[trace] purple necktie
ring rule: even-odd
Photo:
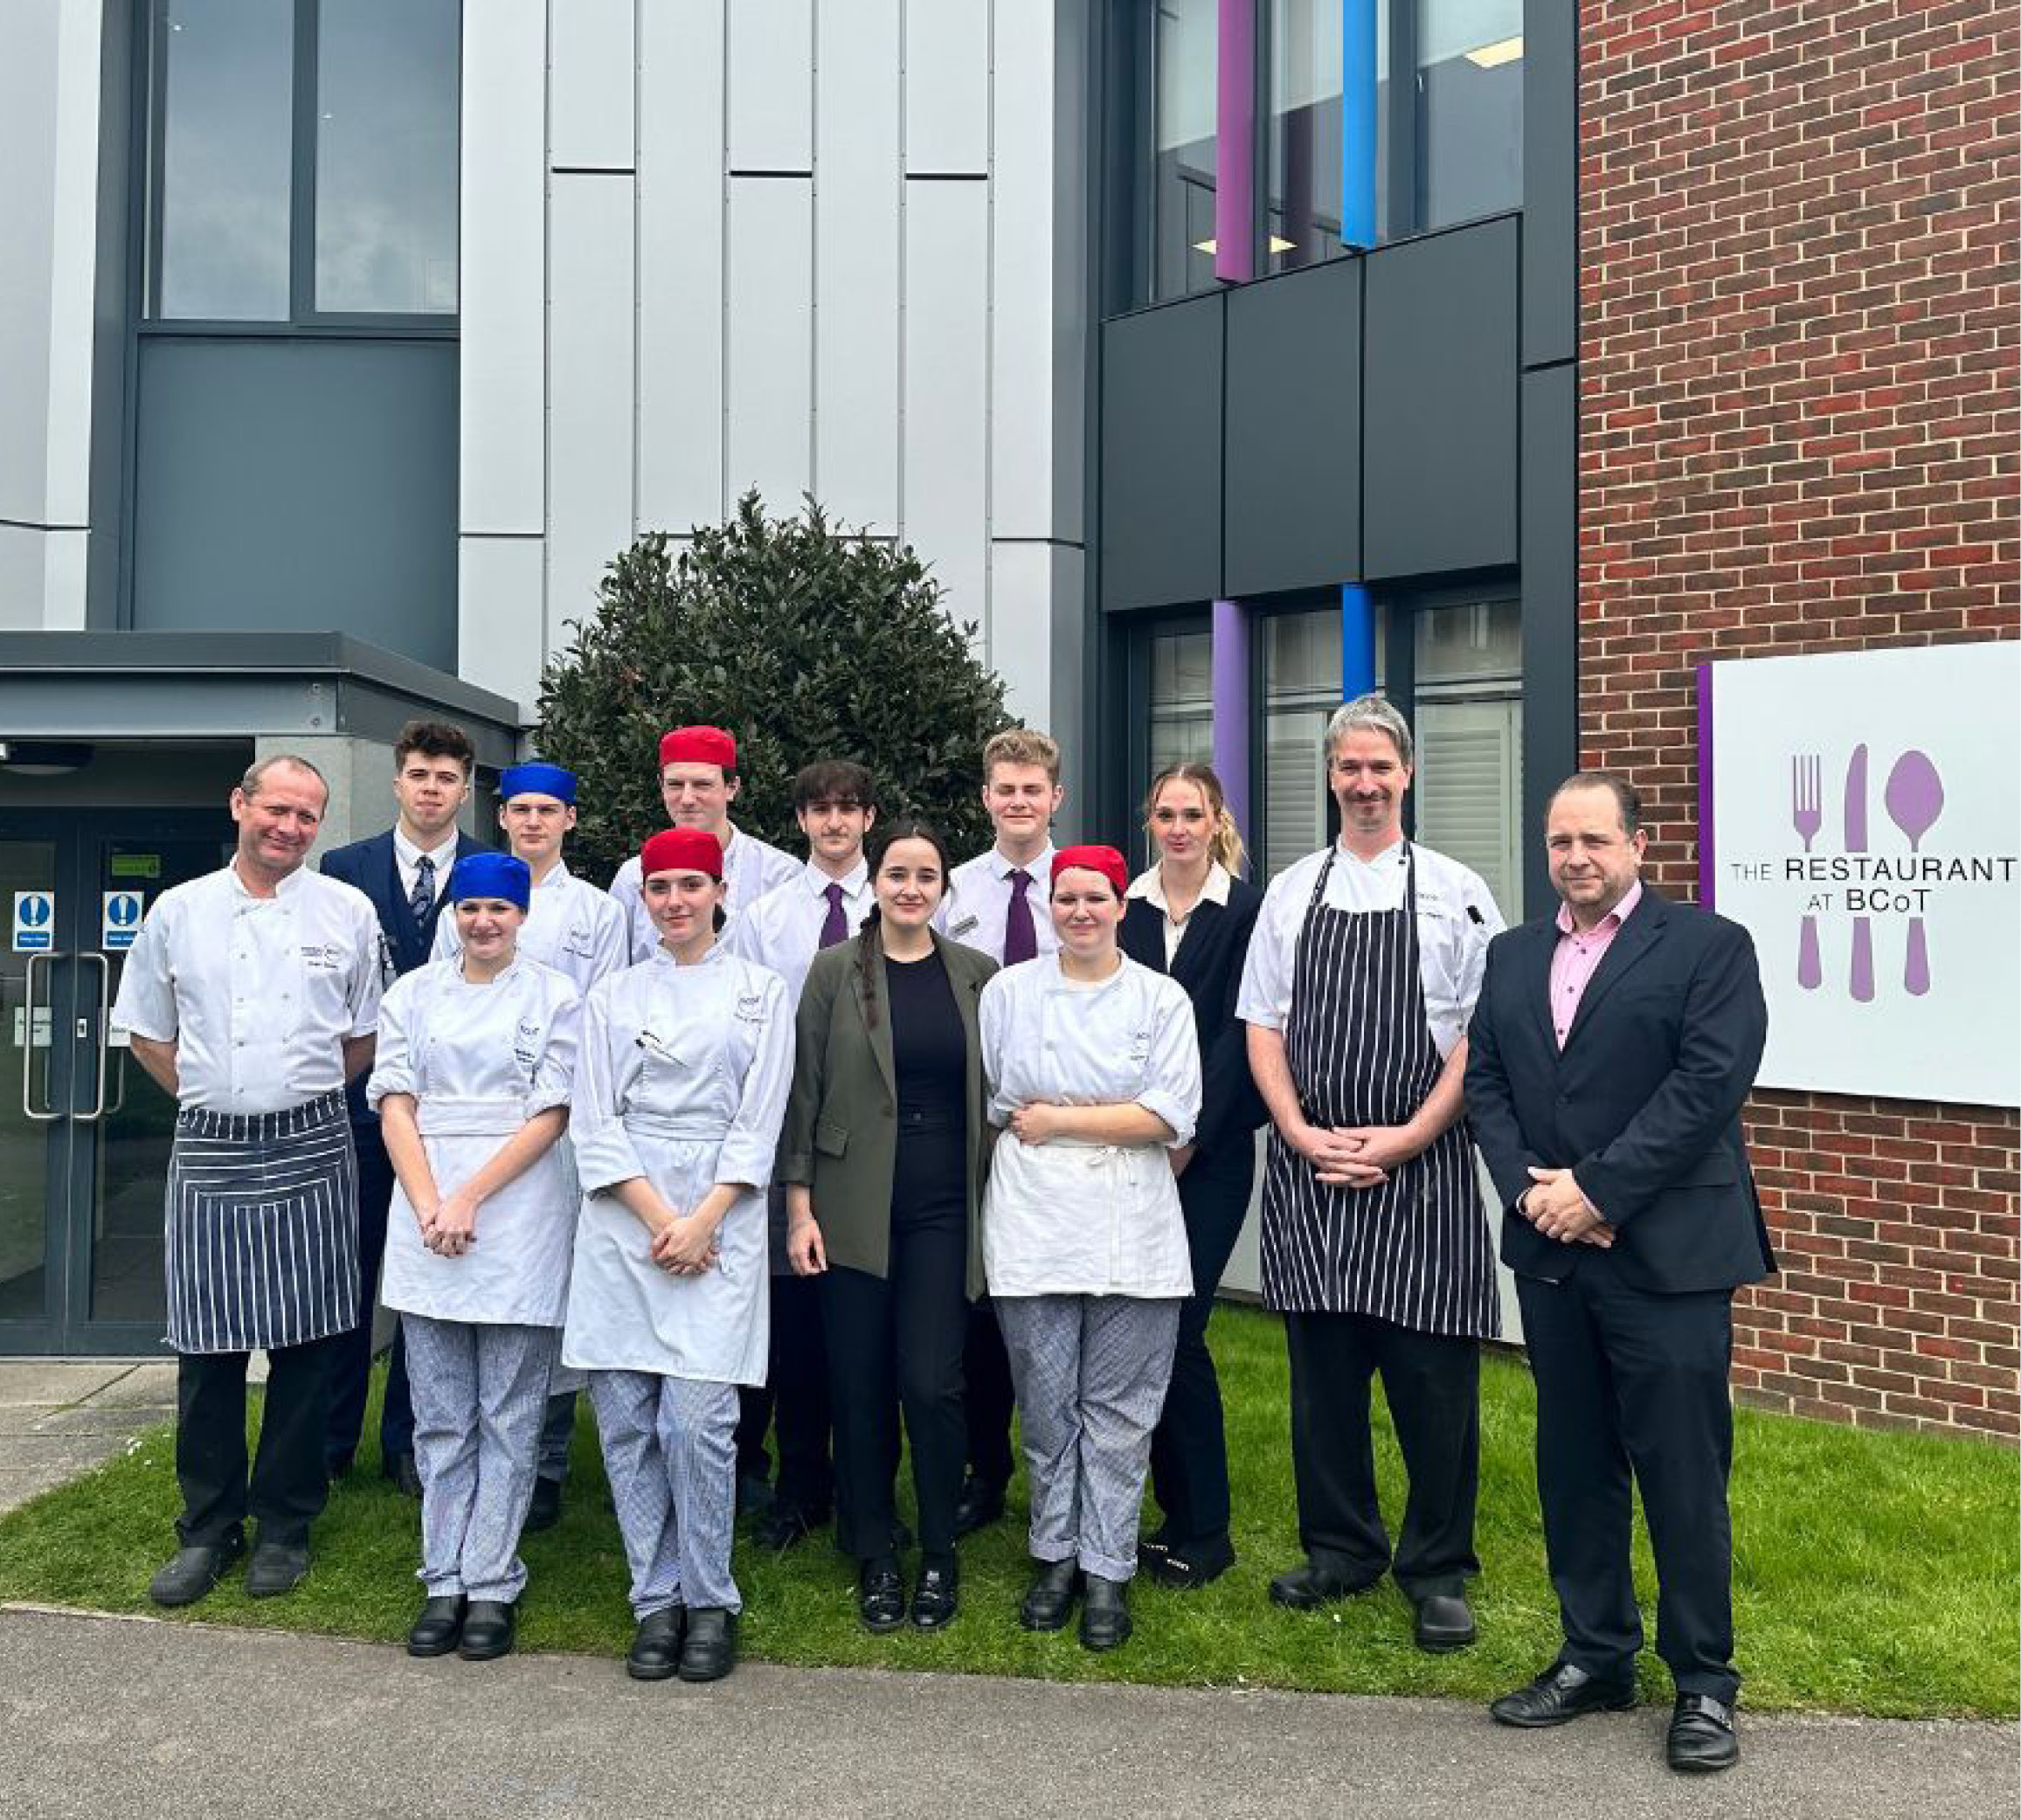
[[[829,882],[825,889],[828,906],[820,933],[819,946],[824,950],[842,942],[848,933],[843,900],[843,887],[838,882]]]
[[[1028,872],[1020,868],[1008,874],[1012,889],[1006,917],[1003,962],[1007,966],[1037,958],[1037,940],[1032,910],[1027,894],[1032,881]]]

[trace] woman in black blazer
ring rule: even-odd
[[[959,1597],[954,1528],[966,1450],[962,1363],[971,1301],[983,1284],[977,1217],[991,1135],[979,1042],[978,998],[997,964],[984,953],[939,937],[929,924],[945,891],[948,858],[938,835],[923,823],[903,820],[879,825],[869,844],[875,905],[857,936],[816,956],[798,1006],[796,1069],[775,1173],[787,1186],[789,1263],[799,1276],[819,1275],[830,1372],[839,1545],[859,1561],[858,1616],[869,1630],[890,1631],[906,1621],[907,1597],[893,1540],[900,1412],[910,1450],[922,1556],[910,1615],[916,1628],[938,1630],[955,1616]]]
[[[1159,1530],[1139,1544],[1146,1569],[1161,1585],[1183,1589],[1201,1586],[1226,1571],[1235,1559],[1229,1536],[1229,1492],[1221,1395],[1205,1333],[1217,1289],[1249,1208],[1255,1168],[1254,1134],[1268,1115],[1249,1073],[1244,1028],[1234,1014],[1246,955],[1263,893],[1239,876],[1244,850],[1216,774],[1205,765],[1185,762],[1157,777],[1145,802],[1145,826],[1159,852],[1159,862],[1132,882],[1119,942],[1131,958],[1174,979],[1192,999],[1202,1062],[1204,1094],[1194,1145],[1171,1152],[1188,1233],[1194,1291],[1182,1311],[1171,1383],[1152,1451],[1152,1487],[1166,1519]]]

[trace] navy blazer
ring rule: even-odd
[[[430,958],[437,920],[447,901],[446,884],[426,916],[417,921],[401,885],[392,829],[380,834],[329,850],[321,856],[318,868],[324,875],[358,889],[370,900],[384,937],[396,977],[415,971]],[[377,1118],[364,1100],[369,1071],[350,1083],[346,1093],[353,1123],[372,1123]],[[488,850],[482,844],[459,831],[455,857]]]
[[[1267,1111],[1249,1070],[1246,1028],[1235,1015],[1249,945],[1264,896],[1256,885],[1232,876],[1226,906],[1201,898],[1191,913],[1169,973],[1193,1000],[1202,1069],[1202,1100],[1194,1142],[1203,1154],[1239,1137],[1245,1141],[1267,1120]],[[1166,972],[1163,912],[1145,898],[1128,899],[1118,938],[1123,952],[1160,975]]]
[[[1562,1281],[1582,1248],[1544,1237],[1513,1208],[1533,1166],[1571,1167],[1582,1188],[1617,1233],[1612,1252],[1624,1282],[1651,1291],[1671,1293],[1728,1289],[1759,1279],[1775,1267],[1743,1141],[1741,1114],[1764,1052],[1768,1018],[1753,944],[1745,928],[1707,911],[1667,900],[1645,883],[1641,901],[1617,932],[1585,990],[1562,1051],[1557,1044],[1549,1000],[1549,972],[1560,935],[1554,915],[1504,932],[1490,944],[1483,987],[1470,1025],[1465,1099],[1468,1121],[1505,1206],[1500,1256],[1518,1275]]]

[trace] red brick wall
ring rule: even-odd
[[[2021,636],[2016,381],[2021,364],[2017,205],[2018,10],[2011,0],[1581,0],[1581,673],[1582,760],[1626,770],[1651,800],[1655,877],[1683,896],[1695,893],[1695,665],[1705,659]],[[1854,1421],[2019,1433],[2017,1281],[2021,1277],[2021,1131],[2012,1111],[1763,1091],[1750,1108],[1749,1136],[1784,1271],[1737,1305],[1736,1380],[1749,1400]]]

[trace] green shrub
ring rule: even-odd
[[[979,800],[981,744],[1007,724],[1001,682],[974,656],[974,625],[955,625],[941,608],[941,589],[913,550],[832,524],[811,499],[803,516],[768,518],[755,490],[740,500],[735,519],[719,527],[697,527],[685,545],[660,532],[643,536],[606,568],[595,616],[576,623],[573,648],[550,661],[542,679],[536,751],[578,775],[581,813],[571,854],[575,868],[599,882],[666,821],[657,787],[656,742],[667,728],[699,722],[723,726],[737,737],[742,787],[732,813],[737,825],[796,854],[805,850],[790,810],[790,780],[799,766],[819,758],[853,758],[873,772],[882,813],[922,814],[942,829],[957,860],[986,847],[992,834]]]

